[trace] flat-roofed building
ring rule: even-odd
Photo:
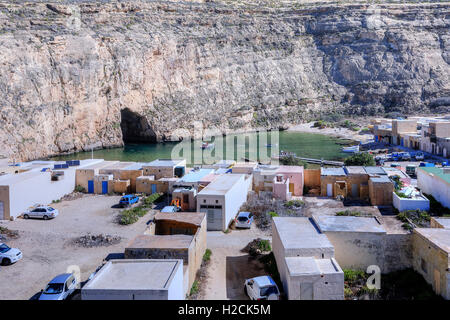
[[[220,176],[208,185],[197,194],[197,212],[205,212],[207,215],[207,226],[208,230],[220,230],[225,231],[238,212],[242,204],[246,202],[248,191],[251,187],[251,177],[244,174],[225,174]]]
[[[185,294],[183,287],[183,261],[178,259],[120,259],[120,260],[109,260],[81,290],[81,300],[184,300]]]
[[[181,177],[185,175],[186,169],[186,159],[159,159],[142,165],[144,173],[144,175],[151,175],[155,176],[155,180],[158,180],[162,178],[166,178]]]

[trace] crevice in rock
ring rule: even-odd
[[[121,125],[122,135],[124,143],[153,143],[157,142],[156,135],[145,116],[139,115],[138,113],[134,112],[127,108],[121,110]]]

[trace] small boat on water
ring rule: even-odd
[[[214,148],[214,143],[202,142],[202,146],[201,147],[203,150],[206,149]]]
[[[349,153],[355,153],[359,152],[359,145],[357,145],[355,146],[347,147],[343,147],[342,150],[342,152]]]

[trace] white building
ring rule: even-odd
[[[309,218],[297,217],[274,217],[272,224],[272,245],[274,254],[282,283],[288,299],[293,300],[340,300],[344,299],[344,274],[338,263],[334,258],[334,248],[326,236],[318,231]]]
[[[184,300],[183,279],[183,260],[161,259],[120,259],[118,260],[111,260],[105,264],[87,284],[81,289],[81,300]]]
[[[225,174],[218,177],[197,194],[197,212],[203,212],[207,213],[207,230],[220,230],[225,231],[238,212],[242,204],[246,202],[247,198],[247,194],[252,182],[252,177],[244,174]]]
[[[74,191],[75,185],[75,181],[76,169],[84,167],[103,160],[93,159],[95,160],[83,160],[76,165],[60,168],[61,163],[50,161],[36,161],[22,164],[15,167],[17,173],[11,173],[0,176],[0,220],[7,220],[14,219],[19,216],[27,209],[37,204],[46,205]]]
[[[431,195],[439,202],[445,207],[450,208],[450,168],[426,167],[419,167],[417,171],[417,184],[422,193]]]

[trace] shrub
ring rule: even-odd
[[[362,215],[361,212],[357,211],[354,211],[346,210],[344,211],[340,211],[336,213],[336,216],[360,216]]]
[[[206,249],[204,254],[203,257],[203,261],[207,262],[208,261],[210,260],[212,252],[210,249]]]
[[[286,156],[284,157],[280,157],[280,161],[282,165],[289,165],[298,166],[302,166],[306,169],[308,165],[307,162],[301,160],[296,158],[293,156]]]
[[[77,185],[74,190],[75,192],[79,192],[83,193],[87,191],[86,190],[83,186]]]
[[[269,215],[273,218],[274,217],[278,217],[278,214],[276,212],[272,211],[268,212],[268,214]]]
[[[258,247],[261,252],[265,252],[273,250],[272,249],[270,243],[270,241],[268,240],[260,240],[258,244]]]
[[[193,284],[190,291],[190,295],[193,295],[198,293],[200,288],[199,289],[199,284],[198,280],[194,280]]]
[[[368,277],[366,273],[364,271],[360,270],[345,269],[343,270],[344,274],[344,280],[350,283],[356,282],[356,281],[360,280],[364,280]]]
[[[345,286],[344,289],[344,296],[347,298],[349,298],[353,296],[353,293],[351,289],[347,286]]]
[[[162,195],[158,193],[153,193],[155,194],[151,194],[151,195],[144,198],[143,197],[143,202],[142,206],[146,208],[150,208],[153,204],[154,203],[158,201],[161,197]]]
[[[289,201],[288,201],[283,205],[288,208],[296,207],[300,207],[304,205],[304,202],[301,200],[291,200]]]
[[[373,157],[371,154],[367,153],[360,152],[352,155],[346,159],[345,160],[344,164],[347,166],[375,166],[375,162]]]
[[[140,207],[135,207],[130,209],[122,211],[120,214],[119,223],[123,225],[126,225],[134,223],[138,221],[139,217],[140,217],[144,216],[147,212],[146,208]]]

